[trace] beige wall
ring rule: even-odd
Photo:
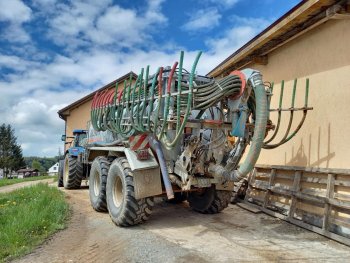
[[[87,129],[87,123],[90,119],[90,111],[91,107],[92,99],[83,104],[71,110],[70,109],[70,113],[67,117],[66,124],[66,136],[73,136],[73,130],[78,129]],[[68,143],[65,148],[65,150],[71,146]],[[69,140],[66,141],[70,141],[70,138]]]
[[[314,110],[309,112],[304,125],[296,137],[284,145],[274,150],[263,150],[258,162],[260,164],[289,165],[306,166],[330,168],[350,168],[350,34],[350,20],[330,20],[324,24],[297,38],[269,54],[269,60],[267,66],[257,65],[248,66],[260,70],[265,80],[274,81],[279,84],[274,88],[273,106],[277,107],[280,89],[280,82],[283,78],[286,81],[284,107],[290,107],[293,79],[298,78],[296,106],[304,106],[304,95],[305,79],[310,78],[309,106],[314,106]],[[284,117],[282,129],[286,128],[289,112]],[[295,116],[295,124],[301,119],[301,112]],[[277,119],[273,118],[275,124]]]

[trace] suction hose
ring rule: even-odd
[[[239,181],[245,177],[254,167],[256,163],[260,153],[263,145],[263,141],[265,137],[268,111],[267,108],[267,98],[265,89],[260,73],[256,71],[251,71],[248,80],[252,86],[255,93],[256,103],[256,117],[255,121],[254,134],[251,142],[249,151],[246,158],[237,170],[229,170],[228,167],[224,167],[220,165],[214,165],[209,168],[211,172],[222,177],[226,180],[231,181]]]

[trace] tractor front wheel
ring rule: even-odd
[[[64,160],[63,179],[63,184],[65,189],[76,189],[80,188],[82,179],[83,177],[83,164],[77,160],[77,157],[71,156],[70,157],[67,153]]]
[[[63,183],[63,172],[64,160],[59,160],[58,175],[58,187],[62,187],[64,186]]]

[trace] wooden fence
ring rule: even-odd
[[[266,213],[330,238],[350,246],[350,170],[340,169],[311,168],[282,166],[256,166],[249,178],[249,184],[245,200]]]

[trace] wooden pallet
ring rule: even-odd
[[[245,200],[266,213],[330,238],[350,246],[350,170],[340,169],[311,168],[284,166],[268,166],[258,165],[249,176],[249,184]]]

